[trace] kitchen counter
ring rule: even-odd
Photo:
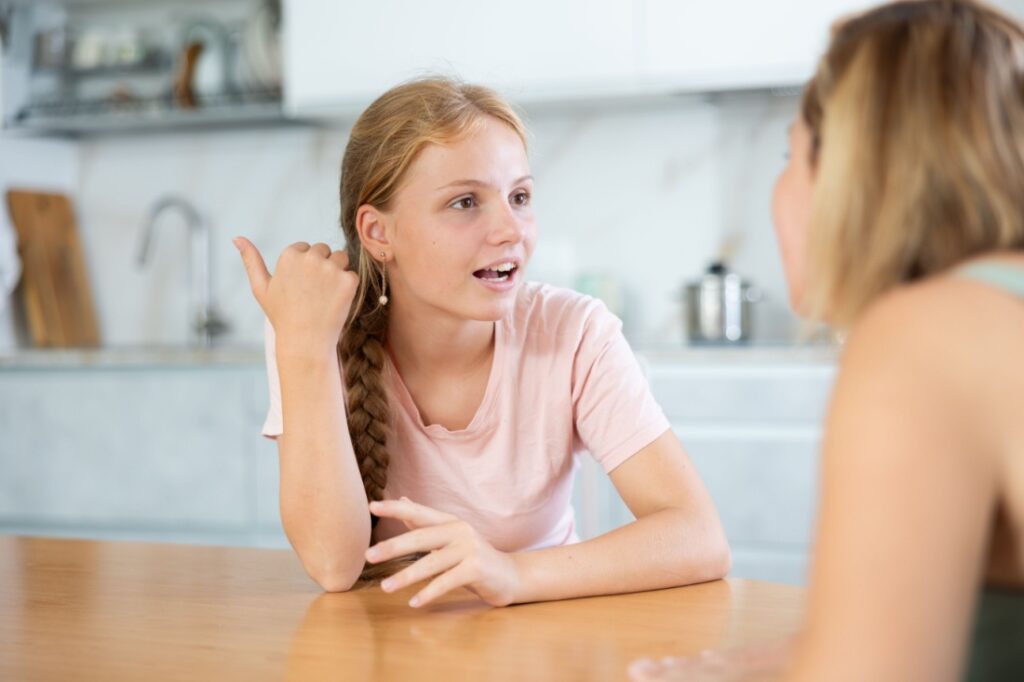
[[[0,351],[0,370],[73,369],[196,366],[262,366],[264,362],[263,346],[196,348],[174,346],[149,346],[145,347],[112,347],[93,349],[23,349]],[[710,367],[805,366],[833,366],[840,352],[837,346],[819,345],[753,344],[740,346],[697,346],[675,345],[640,346],[634,349],[643,362],[661,365],[705,365]]]
[[[704,650],[748,644],[790,635],[798,628],[803,598],[800,588],[743,580],[728,580],[669,590],[493,609],[462,590],[418,611],[406,606],[412,590],[389,595],[374,587],[338,594],[324,594],[306,577],[291,551],[46,539],[0,535],[0,679],[166,680],[203,679],[259,679],[446,680],[456,679],[623,680],[628,663],[638,657],[696,654]]]
[[[748,345],[723,346],[711,345],[651,345],[635,347],[636,354],[645,362],[661,365],[692,365],[753,367],[758,366],[833,366],[837,362],[841,349],[839,345],[818,344],[804,345],[753,343]]]
[[[91,349],[24,349],[0,351],[0,370],[81,369],[195,366],[235,366],[262,365],[264,361],[264,351],[262,347],[250,346],[199,348],[176,346],[145,346],[141,347],[110,347]]]

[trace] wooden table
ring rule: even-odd
[[[766,640],[794,632],[801,612],[802,589],[741,579],[654,592],[489,609],[465,590],[419,611],[405,605],[412,591],[389,595],[374,587],[338,594],[323,594],[306,576],[290,551],[0,536],[0,680],[259,680],[264,679],[413,680],[622,680],[628,663],[639,656],[681,655]]]

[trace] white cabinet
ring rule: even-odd
[[[681,90],[714,90],[800,84],[812,75],[814,66],[827,45],[831,24],[840,17],[877,4],[877,0],[776,0],[772,2],[757,2],[749,0],[718,0],[714,3],[671,0],[644,0],[641,20],[640,68],[649,89],[674,88]]]
[[[524,0],[513,5],[462,0],[438,0],[427,3],[386,0],[370,3],[340,3],[333,0],[286,0],[284,18],[286,103],[291,113],[306,114],[357,111],[388,87],[425,73],[455,74],[469,81],[487,83],[521,101],[591,94],[632,83],[635,77],[634,6],[630,0],[607,0],[597,3],[580,0]]]
[[[828,44],[832,26],[843,18],[882,4],[882,0],[775,0],[771,3],[748,0],[718,0],[714,3],[679,0],[637,0],[638,69],[642,80],[639,90],[656,92],[665,90],[688,91],[735,89],[801,85],[812,76],[818,61]],[[992,4],[1020,18],[1024,18],[1024,0],[994,0]]]
[[[332,0],[284,0],[285,95],[288,112],[297,116],[354,115],[386,89],[402,81],[428,73],[452,74],[496,87],[518,103],[562,102],[734,89],[799,86],[809,78],[828,41],[831,25],[842,17],[878,4],[878,0],[719,0],[715,3],[684,0],[526,0],[513,5],[453,0],[418,3],[390,0],[367,3],[343,3]],[[997,0],[994,4],[1024,17],[1024,0]]]

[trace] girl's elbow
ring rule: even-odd
[[[713,544],[713,547],[709,554],[707,565],[707,580],[718,580],[726,577],[732,567],[732,553],[727,540],[723,534],[721,534],[721,539]]]
[[[307,574],[326,592],[344,592],[350,590],[359,579],[363,567],[361,563],[357,565],[345,566],[334,565],[317,567],[307,567]]]
[[[721,579],[726,577],[732,567],[732,555],[728,540],[719,523],[705,530],[699,546],[703,548],[699,555],[694,582],[707,582]]]

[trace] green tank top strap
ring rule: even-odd
[[[1024,299],[1024,268],[1001,263],[981,262],[962,267],[955,271],[957,275],[980,281],[1018,296]]]
[[[989,587],[981,591],[976,613],[966,674],[964,678],[965,682],[1019,682],[1024,679],[1024,591],[1007,590]]]

